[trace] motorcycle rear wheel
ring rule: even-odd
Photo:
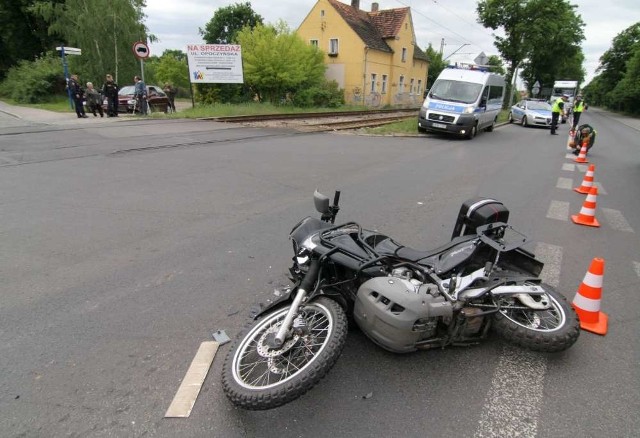
[[[509,297],[499,298],[502,310],[494,315],[494,327],[497,333],[510,342],[533,351],[550,352],[556,352],[566,350],[576,342],[580,333],[579,319],[575,311],[569,304],[564,296],[547,284],[541,284],[547,293],[550,304],[550,308],[546,310],[535,310],[527,308],[517,300]]]
[[[223,366],[222,377],[223,390],[233,404],[249,410],[263,410],[277,407],[296,399],[305,393],[321,380],[333,366],[340,355],[346,342],[347,330],[347,317],[341,306],[333,300],[323,297],[308,304],[303,307],[308,331],[306,335],[294,335],[288,338],[280,349],[272,349],[265,344],[266,336],[277,332],[285,317],[289,307],[279,308],[252,323],[240,334],[239,339],[228,353]]]

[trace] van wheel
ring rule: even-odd
[[[493,120],[491,124],[491,125],[486,128],[485,129],[486,132],[493,132],[494,130],[495,124],[495,120]]]
[[[419,126],[418,127],[417,129],[419,133],[425,133],[427,132],[426,129]]]
[[[466,136],[466,139],[470,140],[474,138],[476,136],[477,132],[477,123],[471,127],[469,132]]]
[[[508,123],[513,123],[514,121],[512,112],[510,112],[508,116]]]
[[[525,116],[523,116],[521,123],[523,127],[529,126],[527,124],[527,117]]]

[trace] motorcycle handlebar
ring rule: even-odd
[[[340,191],[336,191],[334,197],[333,206],[336,207],[338,206],[340,195],[341,192]]]

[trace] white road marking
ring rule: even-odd
[[[547,214],[547,218],[565,221],[568,221],[570,204],[569,202],[565,202],[552,200],[549,207]]]
[[[574,172],[572,171],[575,171],[575,164],[568,163],[564,163],[562,167],[562,170]]]
[[[573,188],[573,180],[574,179],[570,178],[559,177],[557,181],[557,183],[556,187],[561,189],[565,189],[572,190]]]
[[[540,413],[543,395],[543,384],[547,366],[545,357],[540,354],[506,346],[503,351],[493,375],[492,386],[487,396],[478,426],[474,434],[474,438],[499,437],[535,438],[537,434],[538,417]]]
[[[584,164],[577,164],[577,167],[580,172],[585,173],[586,173],[588,169],[588,165]]]
[[[554,287],[558,287],[559,285],[561,264],[562,262],[563,251],[562,247],[556,245],[538,242],[536,246],[535,254],[537,258],[545,264],[542,272],[540,276],[544,282]]]
[[[631,227],[626,219],[619,210],[610,209],[606,208],[602,208],[602,211],[607,221],[612,228],[618,231],[630,232],[633,233],[634,231]]]
[[[634,261],[633,260],[634,269],[638,277],[640,277],[640,262]]]
[[[594,182],[594,184],[598,189],[598,195],[606,195],[607,193],[603,186],[598,182]]]
[[[219,342],[210,341],[201,343],[201,344],[172,402],[165,414],[165,418],[170,417],[174,418],[178,417],[183,418],[189,416],[208,372],[219,345]]]

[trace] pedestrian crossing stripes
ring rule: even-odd
[[[602,212],[605,218],[609,224],[612,228],[618,231],[631,232],[633,233],[634,231],[631,227],[626,219],[620,211],[612,209],[606,208],[601,208]]]
[[[547,218],[565,221],[569,221],[569,213],[570,203],[561,201],[552,200],[550,204],[549,208],[547,212]]]
[[[562,189],[566,189],[571,190],[573,187],[573,179],[569,178],[559,177],[557,182],[556,187]]]
[[[634,269],[638,277],[640,277],[640,262],[635,261],[631,262],[633,263]]]

